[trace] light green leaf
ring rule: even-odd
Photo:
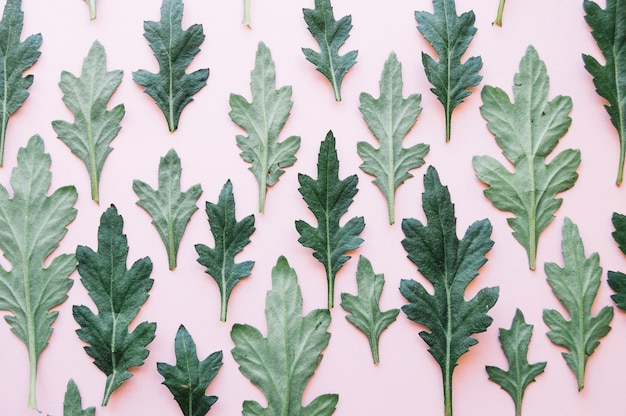
[[[608,271],[608,284],[615,293],[611,297],[615,304],[622,310],[626,310],[626,274],[620,272]],[[612,222],[615,230],[612,235],[620,250],[624,254],[626,254],[626,216],[614,212],[612,218]]]
[[[90,407],[86,409],[82,409],[82,400],[78,389],[74,381],[71,378],[68,383],[66,392],[64,397],[63,410],[64,408],[63,416],[95,416],[95,407]]]
[[[257,329],[249,325],[235,324],[231,331],[231,337],[235,345],[232,354],[242,374],[263,391],[267,400],[267,407],[263,408],[258,402],[246,400],[243,405],[243,416],[275,416],[279,415],[300,416],[329,416],[333,414],[338,400],[338,394],[326,394],[319,396],[306,406],[302,406],[302,394],[309,380],[313,375],[322,358],[322,352],[328,344],[331,334],[327,331],[331,320],[329,311],[325,309],[317,309],[304,316],[302,314],[302,296],[295,271],[290,267],[286,258],[281,256],[272,271],[272,290],[268,291],[266,299],[267,338],[263,336]]]
[[[567,348],[570,352],[562,354],[568,365],[576,375],[579,392],[584,386],[584,376],[586,364],[589,357],[600,343],[600,339],[606,335],[611,329],[609,325],[613,317],[613,308],[608,306],[603,307],[597,316],[592,316],[591,310],[601,282],[602,269],[599,264],[599,257],[598,253],[592,253],[589,258],[585,258],[583,243],[577,227],[569,218],[565,218],[563,229],[562,251],[565,265],[561,267],[554,263],[546,263],[544,268],[548,278],[547,280],[555,295],[566,309],[571,320],[567,321],[562,314],[555,310],[544,309],[543,320],[550,330],[547,334],[552,342]]]
[[[59,312],[50,310],[67,300],[67,293],[74,282],[67,277],[75,270],[76,261],[73,254],[61,254],[53,258],[49,258],[67,231],[67,226],[76,218],[76,211],[73,206],[77,199],[77,192],[73,185],[62,187],[47,195],[51,182],[50,166],[51,162],[50,155],[44,152],[44,143],[40,136],[34,135],[28,142],[27,146],[18,150],[17,165],[11,173],[12,198],[4,186],[0,185],[0,250],[11,265],[9,272],[0,266],[0,309],[14,314],[4,316],[13,333],[27,346],[30,369],[30,383],[28,405],[29,409],[36,409],[36,385],[37,369],[40,355],[47,345],[52,333],[52,325]]]
[[[91,47],[87,56],[84,60],[80,77],[76,77],[69,72],[63,71],[59,85],[64,94],[63,100],[66,105],[74,114],[74,123],[58,120],[53,121],[52,125],[59,138],[69,147],[71,151],[85,163],[90,177],[92,199],[98,203],[99,197],[99,181],[104,162],[112,149],[109,145],[121,129],[120,123],[125,113],[124,105],[120,104],[107,111],[107,104],[122,81],[123,70],[106,71],[106,56],[104,47],[96,40]]]
[[[320,46],[320,53],[308,48],[301,48],[307,60],[316,65],[316,69],[326,77],[331,83],[336,101],[341,101],[341,85],[344,77],[349,69],[356,63],[357,51],[350,51],[344,55],[339,55],[339,50],[348,38],[352,27],[350,14],[335,21],[330,0],[315,0],[315,9],[303,9],[304,19],[310,32]]]
[[[119,215],[115,206],[111,206],[102,214],[98,231],[98,251],[94,252],[90,247],[78,246],[76,253],[78,262],[77,269],[81,277],[81,282],[98,309],[98,313],[94,314],[89,308],[83,305],[74,305],[73,315],[80,328],[75,331],[80,339],[89,345],[84,348],[87,354],[94,359],[94,363],[107,377],[102,406],[106,406],[112,393],[126,380],[133,376],[128,370],[132,367],[143,365],[149,353],[147,346],[155,339],[156,323],[142,322],[129,333],[129,326],[135,319],[141,307],[149,297],[148,293],[154,281],[149,277],[152,270],[152,263],[149,257],[140,258],[128,270],[126,264],[129,249],[126,236],[123,232],[123,217]]]
[[[384,282],[384,275],[374,273],[371,263],[367,258],[360,256],[357,269],[357,280],[358,292],[357,296],[346,293],[341,293],[341,307],[352,315],[346,315],[346,319],[366,335],[369,342],[374,364],[379,364],[379,340],[382,333],[387,327],[395,321],[400,309],[393,309],[382,312],[379,303],[383,288]]]
[[[154,190],[146,183],[139,180],[133,180],[133,189],[139,197],[137,204],[147,211],[153,219],[152,223],[156,228],[166,248],[168,256],[169,269],[174,270],[176,266],[177,255],[181,240],[191,216],[198,209],[196,203],[202,192],[200,184],[196,184],[183,193],[181,189],[181,161],[173,148],[159,161],[159,180],[158,189]]]
[[[138,84],[144,87],[144,91],[155,100],[167,120],[169,131],[173,132],[177,129],[181,114],[186,105],[193,100],[192,96],[202,89],[206,84],[209,74],[209,68],[199,69],[191,73],[186,73],[186,69],[200,50],[200,46],[205,38],[202,25],[194,24],[186,30],[182,30],[183,4],[182,0],[163,0],[161,8],[161,21],[144,21],[144,35],[149,42],[159,65],[160,71],[155,74],[143,69],[133,72],[133,80]]]
[[[236,139],[238,147],[242,150],[240,154],[244,161],[252,164],[249,169],[256,177],[259,187],[259,212],[264,213],[265,200],[267,188],[277,183],[280,177],[284,172],[283,168],[291,166],[297,161],[295,155],[300,145],[300,136],[291,136],[279,143],[278,137],[286,122],[293,104],[291,100],[292,86],[284,86],[276,91],[275,68],[269,48],[260,41],[256,55],[255,66],[251,73],[251,81],[252,101],[248,102],[244,97],[234,94],[230,94],[230,102],[231,110],[229,115],[233,122],[245,130],[249,136],[238,135]]]
[[[500,88],[485,86],[482,91],[483,104],[480,110],[504,155],[516,170],[511,173],[503,164],[488,156],[475,156],[472,161],[477,177],[489,187],[483,192],[496,208],[514,213],[515,217],[509,218],[508,223],[513,230],[513,236],[526,250],[530,269],[534,271],[536,264],[537,246],[541,232],[555,219],[553,213],[560,207],[562,200],[555,195],[573,187],[578,177],[576,170],[580,163],[580,150],[567,149],[553,157],[549,163],[545,161],[567,131],[572,121],[568,115],[573,105],[569,97],[559,96],[548,102],[548,78],[545,65],[531,45],[520,62],[520,72],[515,75],[513,89],[515,102],[511,103],[506,93]]]
[[[360,93],[360,110],[370,130],[380,143],[380,147],[376,149],[366,142],[357,142],[358,155],[364,160],[360,167],[365,172],[376,177],[373,181],[380,189],[387,200],[389,220],[390,224],[394,223],[395,192],[402,183],[413,176],[409,171],[419,167],[425,163],[424,156],[429,152],[429,145],[419,144],[406,148],[402,148],[402,141],[413,127],[420,112],[421,94],[413,94],[404,100],[402,93],[402,67],[396,57],[395,53],[391,53],[385,64],[380,81],[380,96],[377,100],[367,93]]]

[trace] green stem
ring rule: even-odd
[[[444,373],[443,387],[444,389],[444,416],[452,416],[453,413],[452,408],[452,370],[448,365]]]
[[[334,305],[334,280],[330,275],[327,277],[328,285],[328,294],[327,292],[328,298],[328,309],[332,309]]]
[[[446,117],[445,123],[446,137],[446,142],[449,142],[451,138],[451,124],[452,110],[451,112],[449,108],[447,108],[445,117]]]
[[[96,0],[87,0],[89,8],[90,18],[90,20],[95,20],[96,18]]]
[[[28,408],[33,410],[37,410],[36,395],[36,390],[37,370],[38,362],[34,348],[34,342],[32,350],[29,346],[29,354],[30,376],[28,402]]]
[[[6,137],[9,118],[10,116],[8,112],[3,112],[2,119],[2,123],[0,133],[0,167],[4,166],[3,165],[3,157]]]
[[[224,293],[221,299],[220,317],[220,321],[222,322],[226,322],[227,318],[227,309],[228,305],[227,303],[228,301]]]
[[[372,338],[370,340],[370,347],[374,364],[379,364],[379,354],[378,343],[376,339]]]
[[[250,0],[244,0],[243,19],[242,23],[249,28],[251,27],[250,10]]]
[[[506,0],[500,0],[499,3],[497,14],[497,16],[494,22],[492,22],[496,25],[501,27],[502,26],[502,22],[503,14],[505,3]]]

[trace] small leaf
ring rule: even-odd
[[[104,163],[109,153],[113,150],[109,145],[121,129],[120,123],[126,112],[122,103],[107,111],[107,104],[122,81],[123,70],[106,71],[106,56],[104,48],[99,42],[95,41],[83,63],[81,77],[76,77],[69,72],[63,71],[59,85],[64,94],[63,100],[66,105],[74,114],[74,123],[58,120],[53,121],[52,125],[59,138],[69,147],[71,151],[85,163],[90,177],[91,185],[91,198],[98,203],[99,197],[99,180]]]
[[[316,69],[326,77],[331,83],[336,101],[341,101],[341,85],[344,77],[348,70],[356,63],[357,51],[350,51],[344,55],[339,55],[339,50],[349,36],[349,32],[352,27],[350,15],[343,17],[336,21],[334,17],[330,0],[315,0],[315,9],[303,9],[304,19],[310,32],[320,46],[320,53],[308,48],[301,48],[307,60],[316,65]]]
[[[198,358],[195,343],[185,327],[181,325],[178,330],[175,341],[176,366],[160,362],[157,363],[157,370],[164,378],[163,384],[170,390],[185,416],[205,416],[218,398],[214,396],[206,396],[205,393],[208,386],[217,374],[222,364],[222,352],[218,351],[211,354],[201,362]]]
[[[243,278],[249,276],[254,265],[254,261],[245,261],[241,263],[235,263],[235,257],[250,242],[249,238],[255,230],[254,224],[255,220],[254,215],[249,215],[240,221],[236,221],[235,210],[235,202],[231,183],[229,179],[222,188],[217,204],[206,202],[206,212],[211,230],[214,239],[215,247],[211,248],[203,244],[196,244],[195,248],[199,256],[196,261],[207,268],[205,272],[215,280],[220,290],[221,304],[220,321],[225,322],[227,318],[227,311],[228,303],[233,287]]]
[[[238,135],[236,139],[238,147],[242,150],[240,154],[244,161],[251,163],[250,171],[255,175],[259,186],[259,212],[264,213],[265,200],[267,188],[277,183],[280,177],[284,172],[283,168],[291,166],[297,161],[295,155],[300,145],[300,136],[291,136],[279,143],[278,137],[286,122],[293,104],[291,100],[292,86],[284,86],[276,91],[275,69],[270,50],[264,43],[260,42],[257,49],[255,66],[251,74],[251,80],[252,102],[248,102],[244,97],[234,94],[230,94],[230,102],[231,110],[229,115],[233,122],[248,132],[248,137]]]
[[[317,397],[309,404],[303,407],[302,399],[303,392],[309,380],[313,375],[322,358],[322,352],[328,344],[331,334],[327,331],[331,318],[328,309],[317,309],[304,316],[302,314],[302,296],[295,271],[290,267],[286,258],[281,256],[272,271],[272,288],[267,294],[265,311],[267,323],[267,338],[263,336],[255,327],[243,324],[235,324],[230,333],[235,346],[232,351],[232,356],[239,365],[240,372],[264,392],[268,405],[264,409],[258,402],[247,400],[243,402],[243,416],[277,415],[302,416],[329,416],[333,414],[338,400],[338,394],[325,394]]]
[[[209,74],[209,68],[199,69],[191,73],[186,73],[186,69],[200,50],[200,46],[205,38],[202,25],[194,24],[186,30],[182,30],[183,0],[163,0],[161,8],[161,21],[144,21],[145,38],[149,41],[160,68],[159,72],[155,74],[143,69],[133,72],[133,80],[138,84],[144,87],[144,91],[153,98],[165,116],[171,133],[178,128],[179,119],[184,107],[193,100],[192,96],[202,89],[206,84]]]
[[[95,407],[90,407],[86,409],[82,409],[82,400],[78,389],[74,381],[71,378],[68,383],[66,392],[64,397],[63,410],[64,408],[63,415],[66,416],[95,416]]]
[[[563,229],[562,251],[565,265],[561,267],[554,263],[546,263],[544,267],[548,278],[547,280],[555,295],[567,310],[571,320],[567,321],[562,314],[555,310],[544,309],[543,320],[550,330],[547,334],[552,343],[566,347],[571,352],[562,354],[568,365],[576,375],[579,391],[583,389],[585,368],[588,359],[600,343],[600,339],[606,335],[612,329],[609,325],[613,317],[613,307],[605,306],[596,316],[592,316],[591,308],[596,297],[601,280],[602,269],[599,264],[599,257],[598,253],[592,253],[589,258],[585,258],[583,243],[577,227],[569,218],[565,218]]]
[[[360,93],[360,110],[370,130],[380,143],[380,147],[376,149],[366,142],[357,142],[358,155],[364,160],[360,167],[365,172],[376,177],[373,182],[378,186],[386,198],[390,224],[394,223],[395,192],[402,183],[413,176],[409,171],[419,167],[425,163],[424,156],[429,152],[429,145],[423,144],[418,144],[408,148],[402,148],[402,141],[413,127],[420,112],[421,94],[412,94],[405,100],[402,95],[402,68],[396,57],[395,53],[391,53],[384,67],[380,82],[380,96],[377,100],[367,93]]]
[[[382,293],[384,282],[384,275],[374,273],[371,263],[367,258],[360,256],[357,269],[357,278],[358,292],[357,296],[346,293],[341,293],[341,307],[352,315],[346,315],[346,319],[366,335],[369,341],[371,351],[374,364],[379,364],[379,340],[382,333],[387,327],[395,321],[400,309],[392,309],[384,312],[380,310],[379,301]]]
[[[357,187],[358,179],[356,175],[352,175],[342,180],[339,179],[339,163],[333,134],[330,130],[325,139],[321,144],[318,159],[318,178],[314,179],[304,174],[298,175],[300,193],[317,220],[319,227],[315,228],[301,219],[295,222],[296,229],[300,235],[299,242],[304,246],[314,250],[313,256],[325,266],[328,289],[328,307],[332,309],[334,301],[334,283],[337,272],[351,257],[343,254],[359,247],[363,240],[359,235],[366,226],[363,217],[353,217],[344,226],[340,226],[340,219],[347,211],[358,191]]]
[[[98,232],[98,251],[94,252],[90,247],[78,246],[76,253],[78,261],[77,269],[81,277],[81,282],[98,309],[98,314],[94,314],[87,306],[79,305],[73,306],[73,315],[80,328],[75,331],[80,339],[89,345],[84,348],[87,354],[94,359],[94,363],[107,377],[102,406],[106,406],[112,393],[126,380],[133,375],[128,371],[131,367],[142,366],[149,353],[147,346],[155,339],[156,323],[142,322],[130,333],[129,326],[137,316],[141,307],[149,297],[148,293],[154,281],[149,277],[152,270],[152,263],[149,257],[140,258],[127,270],[126,265],[129,248],[126,237],[123,233],[123,219],[113,204],[101,217]]]
[[[542,362],[530,364],[527,359],[528,349],[530,341],[532,335],[533,325],[526,324],[524,317],[521,311],[517,309],[509,330],[501,328],[499,338],[504,352],[507,358],[509,369],[508,371],[492,366],[486,366],[486,370],[489,376],[489,380],[495,382],[511,396],[515,405],[516,415],[521,416],[522,402],[524,395],[526,389],[530,383],[534,382],[536,377],[545,371],[546,362]]]
[[[158,189],[154,190],[147,184],[139,180],[133,180],[133,189],[139,197],[137,204],[147,211],[153,219],[152,223],[156,228],[166,248],[168,256],[170,270],[174,270],[176,266],[176,260],[179,247],[182,237],[193,213],[198,209],[196,203],[202,192],[200,184],[194,185],[185,192],[181,192],[181,186],[180,182],[182,169],[180,159],[173,148],[159,162],[159,180]]]
[[[477,29],[474,25],[475,19],[474,13],[470,11],[457,16],[456,11],[455,0],[433,0],[434,14],[422,11],[414,13],[418,24],[417,28],[436,51],[439,60],[435,61],[432,57],[422,51],[422,60],[428,80],[434,86],[431,90],[442,104],[444,108],[446,124],[446,143],[451,139],[451,121],[453,110],[471,94],[470,88],[478,85],[483,78],[478,73],[482,67],[482,57],[471,57],[462,63],[461,58],[465,53]]]
[[[626,310],[626,274],[620,272],[608,271],[608,284],[615,293],[611,297],[617,307],[623,310]],[[618,213],[613,213],[612,222],[615,230],[612,235],[620,250],[624,254],[626,254],[626,216]]]

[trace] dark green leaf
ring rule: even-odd
[[[341,84],[346,73],[356,62],[357,51],[350,51],[344,55],[339,55],[339,50],[349,36],[349,32],[352,27],[350,15],[343,17],[336,21],[334,17],[330,0],[315,0],[315,9],[303,9],[304,19],[310,32],[320,46],[320,53],[308,48],[301,48],[307,60],[316,65],[316,69],[324,75],[331,83],[336,101],[341,101]]]
[[[200,264],[206,267],[206,271],[216,282],[220,290],[221,302],[220,320],[225,322],[227,318],[227,306],[233,287],[243,278],[249,276],[254,265],[254,261],[245,261],[241,263],[235,263],[235,257],[250,242],[249,238],[255,230],[254,224],[255,220],[254,215],[249,215],[240,221],[236,221],[235,204],[232,185],[229,179],[222,188],[217,204],[206,201],[206,211],[209,223],[216,247],[211,248],[203,244],[196,244],[195,248],[199,256],[197,260]]]
[[[170,390],[185,416],[205,416],[218,398],[214,396],[206,396],[205,393],[208,386],[217,374],[222,364],[222,352],[218,351],[211,354],[201,362],[198,358],[195,343],[185,327],[181,325],[178,330],[175,341],[176,366],[160,362],[157,363],[157,370],[164,378],[163,384]]]
[[[419,335],[429,346],[429,351],[442,368],[445,415],[452,415],[452,376],[458,360],[478,341],[470,335],[486,331],[493,320],[487,313],[497,301],[499,292],[498,287],[483,288],[470,300],[465,300],[465,290],[478,274],[478,271],[487,260],[485,256],[494,245],[490,237],[492,228],[488,219],[476,221],[468,229],[460,242],[456,233],[456,218],[448,189],[441,184],[435,167],[429,167],[424,179],[423,207],[427,222],[425,226],[417,219],[403,219],[402,228],[406,237],[402,242],[410,260],[417,265],[420,272],[433,286],[435,292],[431,295],[422,284],[412,280],[401,280],[400,292],[410,302],[401,308],[409,319],[428,328],[430,332],[422,330]]]
[[[94,359],[94,363],[107,377],[102,406],[106,406],[111,395],[124,381],[133,375],[128,371],[131,367],[142,365],[149,353],[147,346],[155,338],[156,324],[144,321],[129,333],[129,325],[137,316],[141,307],[149,297],[148,293],[154,281],[149,277],[152,270],[152,263],[149,257],[140,258],[127,270],[128,243],[126,237],[123,233],[123,218],[112,205],[102,214],[98,231],[98,251],[94,252],[90,247],[78,246],[76,253],[78,264],[77,269],[81,277],[81,281],[98,309],[98,314],[94,314],[87,306],[79,305],[73,306],[73,315],[80,328],[76,330],[80,339],[89,345],[84,348],[87,354]]]
[[[145,88],[145,92],[153,98],[165,116],[170,131],[177,130],[180,116],[185,106],[193,100],[192,96],[202,89],[206,84],[209,74],[209,69],[199,69],[191,73],[186,73],[186,69],[200,50],[200,46],[205,38],[202,25],[194,24],[186,30],[182,29],[183,4],[182,0],[163,0],[161,8],[161,21],[144,21],[144,35],[149,42],[159,65],[160,70],[157,74],[141,69],[133,73],[134,81]]]
[[[620,272],[608,271],[608,285],[616,292],[611,297],[617,306],[622,310],[626,310],[626,274]],[[626,254],[626,216],[618,213],[613,213],[612,222],[615,230],[612,235],[620,250],[624,254]]]
[[[304,316],[302,314],[302,296],[295,271],[290,267],[287,258],[280,256],[272,272],[272,289],[267,294],[265,311],[267,323],[267,338],[263,336],[257,329],[249,325],[235,324],[231,331],[231,337],[235,345],[232,354],[242,374],[263,391],[267,400],[267,407],[263,408],[258,402],[246,400],[243,405],[243,416],[269,416],[278,415],[301,416],[331,416],[339,399],[336,394],[326,394],[319,396],[306,406],[302,407],[302,394],[309,380],[313,375],[322,358],[322,352],[328,344],[331,334],[327,331],[331,319],[329,311],[325,309],[317,309]]]
[[[78,389],[74,381],[71,378],[68,383],[66,392],[64,397],[63,410],[64,408],[63,416],[95,416],[95,407],[90,407],[86,409],[82,409],[82,400]]]
[[[302,220],[297,220],[295,225],[300,237],[298,241],[304,246],[314,250],[313,256],[325,266],[328,288],[328,307],[332,309],[334,301],[334,283],[337,272],[351,258],[343,253],[359,247],[363,240],[359,235],[363,230],[365,225],[363,217],[353,217],[344,226],[340,226],[340,219],[347,211],[358,191],[357,187],[358,179],[356,175],[352,175],[342,180],[339,179],[339,163],[333,134],[330,130],[325,139],[321,144],[317,164],[318,178],[314,179],[304,174],[298,175],[300,193],[317,220],[317,229]]]

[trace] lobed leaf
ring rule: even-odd
[[[615,293],[611,297],[617,307],[623,310],[626,310],[626,274],[620,272],[608,271],[608,284]],[[620,250],[624,254],[626,254],[626,216],[618,213],[613,213],[612,218],[612,222],[615,230],[612,235]]]
[[[95,416],[95,407],[90,407],[86,409],[82,409],[82,400],[77,386],[71,378],[68,383],[66,392],[64,397],[63,408],[63,416]]]

